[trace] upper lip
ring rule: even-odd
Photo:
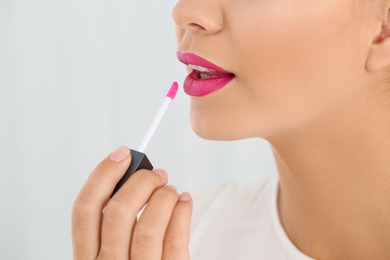
[[[199,67],[203,67],[198,69],[203,70],[205,70],[203,69],[219,72],[225,74],[234,74],[218,66],[203,58],[192,53],[185,53],[177,52],[177,57],[179,61],[187,65],[193,65]]]

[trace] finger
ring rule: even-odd
[[[111,199],[107,205],[103,212],[103,218],[101,242],[100,257],[103,258],[107,257],[109,259],[128,259],[133,228],[136,218],[138,212],[140,212],[156,189],[165,186],[168,180],[167,175],[164,171],[160,170],[151,171],[147,170],[140,170],[131,176],[131,177]]]
[[[178,203],[174,209],[168,226],[165,235],[163,247],[163,260],[183,260],[190,259],[189,250],[189,245],[190,229],[192,209],[192,201],[191,197],[189,193],[185,192],[186,193],[181,194]]]
[[[137,224],[134,229],[133,238],[131,242],[131,260],[150,260],[161,259],[163,241],[166,229],[168,225],[173,210],[178,200],[179,196],[176,190],[173,186],[168,186],[158,190],[153,194],[144,211],[140,217]]]
[[[130,150],[125,147],[121,147],[103,160],[92,172],[74,202],[72,212],[72,235],[74,259],[95,259],[99,252],[100,240],[100,228],[102,215],[101,214],[102,210],[107,202],[115,186],[129,166],[131,159]]]

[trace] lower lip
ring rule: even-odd
[[[196,77],[196,72],[192,71],[186,78],[184,82],[184,89],[185,93],[191,96],[194,96],[199,97],[207,95],[216,91],[222,88],[233,79],[234,79],[234,76],[226,76],[218,77],[214,78],[200,79]]]

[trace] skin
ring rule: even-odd
[[[174,186],[166,185],[169,177],[165,171],[158,169],[153,171],[141,170],[134,173],[111,199],[110,198],[116,184],[127,169],[131,161],[131,156],[128,148],[120,147],[100,163],[91,174],[78,195],[73,205],[72,220],[72,234],[74,259],[133,259],[151,260],[155,259],[184,260],[189,258],[188,246],[192,200],[188,193],[178,194]],[[146,204],[145,208],[137,221],[137,215]]]
[[[302,252],[316,259],[390,259],[390,88],[389,84],[390,50],[388,11],[390,6],[390,0],[293,0],[258,1],[208,0],[180,0],[173,10],[173,17],[177,26],[178,51],[196,54],[235,74],[236,78],[221,90],[200,98],[191,97],[191,121],[194,131],[203,138],[217,140],[233,140],[260,136],[269,141],[273,149],[280,176],[278,206],[282,224],[291,240]],[[188,242],[192,201],[188,193],[178,194],[172,186],[165,187],[168,181],[166,173],[162,170],[148,171],[143,170],[134,174],[111,200],[112,191],[132,160],[127,148],[119,148],[96,167],[75,200],[72,219],[74,259],[189,259]],[[137,222],[135,215],[148,203]]]
[[[236,78],[222,89],[207,96],[191,98],[191,123],[196,133],[203,138],[217,140],[232,140],[254,137],[262,137],[269,141],[273,149],[280,177],[278,206],[282,224],[291,240],[302,252],[316,259],[390,259],[390,97],[389,72],[390,65],[389,14],[390,1],[344,0],[321,1],[289,0],[261,1],[205,0],[180,0],[172,12],[177,27],[178,51],[194,53],[235,74]]]

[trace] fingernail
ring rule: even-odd
[[[129,156],[130,154],[130,150],[126,147],[125,146],[121,146],[111,154],[110,159],[111,160],[117,162],[119,162],[123,160]]]
[[[182,193],[179,197],[179,201],[182,201],[187,202],[191,200],[192,199],[191,195],[187,192]]]
[[[175,186],[171,185],[166,185],[165,188],[175,191],[177,191],[177,188]]]
[[[159,175],[163,178],[167,178],[168,176],[168,175],[164,170],[160,169],[154,169],[153,171],[157,174]]]

